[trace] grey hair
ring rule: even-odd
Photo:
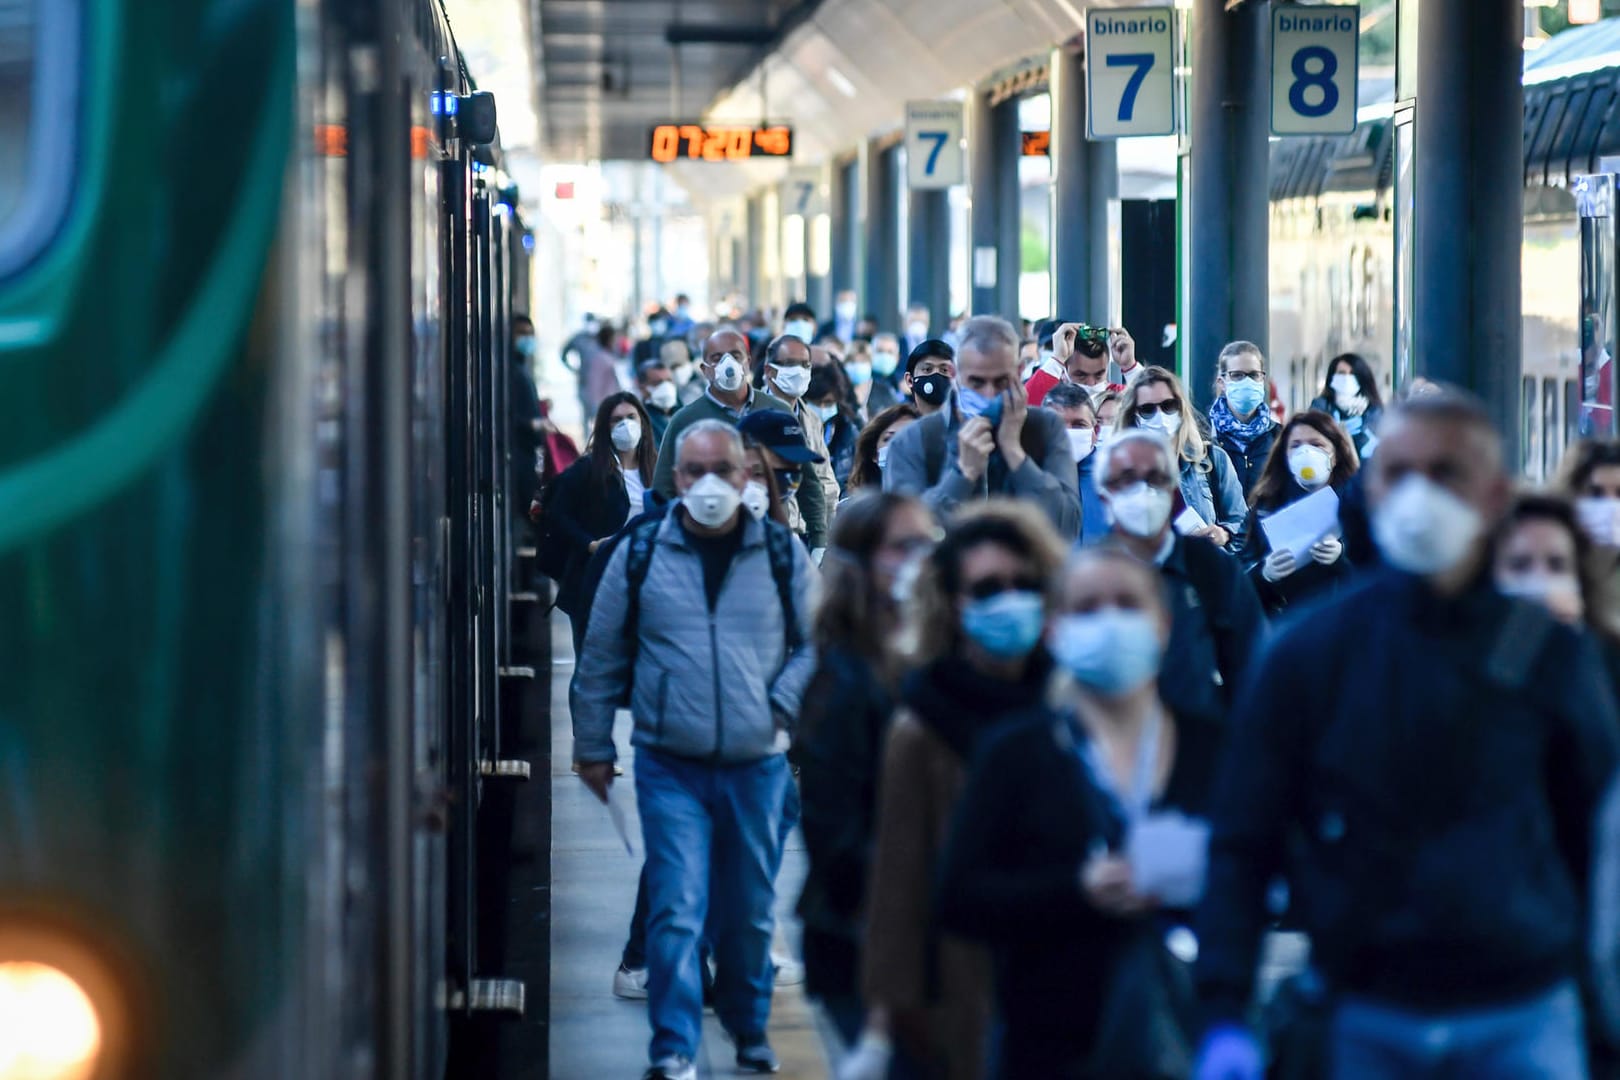
[[[1021,343],[1017,332],[1009,322],[997,316],[982,315],[968,319],[961,327],[956,350],[958,355],[970,348],[977,352],[986,353],[997,348],[1005,349],[1016,355]]]
[[[1244,340],[1237,340],[1229,343],[1222,348],[1218,356],[1217,369],[1218,376],[1226,373],[1230,361],[1244,355],[1251,355],[1258,357],[1263,369],[1266,363],[1264,353],[1257,344]]]
[[[719,435],[725,438],[737,457],[745,456],[744,444],[741,434],[734,425],[715,419],[706,419],[695,422],[681,432],[677,439],[675,449],[677,466],[683,458],[686,445],[692,438],[705,435]]]
[[[691,350],[687,341],[683,338],[672,338],[667,340],[660,346],[658,358],[664,366],[672,366],[691,360]]]
[[[1089,392],[1081,386],[1071,383],[1061,383],[1049,389],[1042,402],[1042,407],[1071,408],[1084,406],[1090,409],[1095,416],[1097,410]]]
[[[1118,451],[1134,443],[1141,443],[1151,446],[1159,453],[1167,475],[1173,478],[1179,477],[1175,454],[1169,442],[1156,432],[1146,429],[1134,428],[1121,431],[1107,443],[1104,454],[1094,467],[1094,484],[1099,491],[1105,490],[1112,471],[1112,463]]]

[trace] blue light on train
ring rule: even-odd
[[[524,234],[522,238],[523,248],[528,252],[533,252],[535,245],[534,235],[530,234]]]
[[[459,97],[452,92],[444,91],[434,91],[430,96],[430,107],[432,115],[437,116],[452,117],[457,114],[459,106]]]

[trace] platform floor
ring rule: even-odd
[[[650,1033],[644,1002],[617,1000],[610,991],[633,906],[640,861],[627,856],[606,810],[571,772],[571,724],[566,690],[574,666],[567,620],[557,613],[552,629],[552,898],[550,1054],[551,1076],[559,1080],[636,1079],[646,1067]],[[812,1014],[799,986],[776,991],[770,1026],[770,1039],[783,1064],[781,1077],[820,1080],[828,1075]],[[788,946],[798,956],[798,928],[792,913],[807,864],[801,839],[793,835],[778,886],[778,949]],[[698,1064],[700,1078],[736,1075],[731,1049],[712,1013],[707,1015]],[[617,736],[627,775],[615,783],[615,796],[626,811],[636,852],[641,852],[640,827],[635,812],[632,753],[628,751],[629,714],[621,713]]]

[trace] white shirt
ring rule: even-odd
[[[624,469],[622,465],[620,470],[629,504],[626,522],[642,513],[643,501],[645,486],[637,468]]]

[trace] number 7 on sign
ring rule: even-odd
[[[1106,67],[1132,67],[1136,69],[1128,79],[1121,98],[1118,113],[1118,121],[1127,123],[1133,119],[1136,100],[1142,84],[1155,62],[1155,55],[1151,53],[1125,53],[1123,54],[1111,54],[1106,57]]]
[[[938,130],[924,130],[916,132],[920,140],[933,142],[932,148],[929,152],[925,166],[925,175],[933,176],[939,155],[949,138],[950,132]]]

